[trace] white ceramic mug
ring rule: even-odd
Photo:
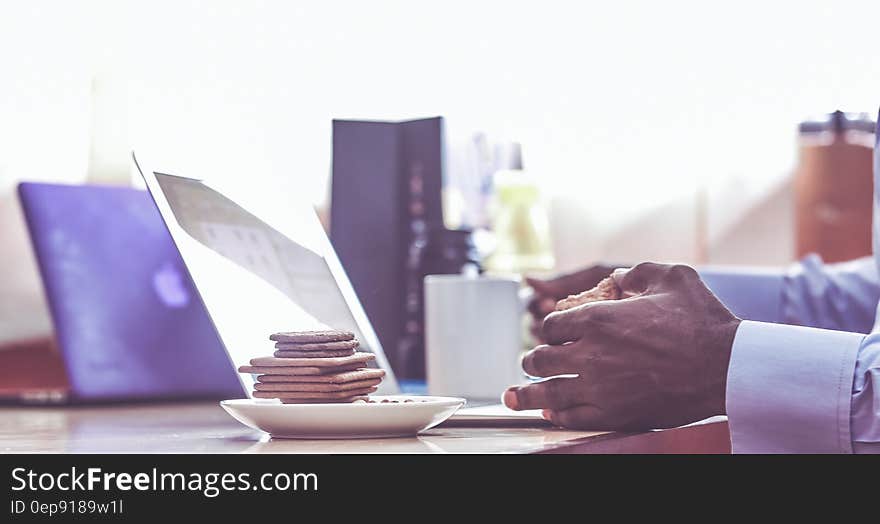
[[[520,364],[522,317],[524,310],[520,296],[520,283],[519,279],[480,276],[472,277],[461,275],[428,275],[424,281],[427,384],[430,395],[454,395],[475,398],[497,399],[508,386],[524,382],[524,376]]]

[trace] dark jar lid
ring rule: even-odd
[[[453,274],[460,273],[466,265],[471,265],[481,269],[481,260],[474,243],[471,231],[463,229],[455,230],[436,228],[429,231],[427,243],[421,255],[422,261],[422,274]]]
[[[868,113],[845,112],[838,110],[817,118],[812,118],[804,121],[799,124],[799,133],[806,134],[831,131],[837,133],[853,130],[873,133],[876,125]]]
[[[428,244],[438,247],[461,247],[469,249],[474,247],[472,232],[470,229],[457,229],[431,228],[428,232]]]

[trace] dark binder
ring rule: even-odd
[[[433,118],[395,122],[333,120],[333,154],[330,237],[336,251],[395,371],[405,377],[412,374],[407,372],[408,344],[403,343],[406,334],[423,334],[421,303],[421,280],[413,275],[408,260],[413,244],[433,228],[442,228],[443,138],[443,118]]]

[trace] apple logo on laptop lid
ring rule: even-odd
[[[191,293],[189,287],[186,283],[179,269],[167,261],[154,275],[152,281],[154,290],[162,303],[169,307],[176,308],[181,308],[185,307],[189,304]]]

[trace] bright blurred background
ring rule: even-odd
[[[446,117],[449,170],[456,169],[455,157],[475,132],[522,144],[524,167],[540,180],[549,205],[557,267],[565,270],[593,261],[676,260],[697,263],[785,264],[794,257],[788,184],[797,159],[797,124],[807,116],[839,109],[876,113],[880,97],[880,46],[876,26],[880,13],[879,2],[654,2],[372,1],[209,1],[2,1],[0,25],[0,340],[50,332],[50,321],[13,188],[20,180],[117,182],[130,180],[128,153],[132,147],[159,151],[183,172],[233,184],[258,184],[307,196],[318,206],[325,205],[331,169],[331,119]]]

